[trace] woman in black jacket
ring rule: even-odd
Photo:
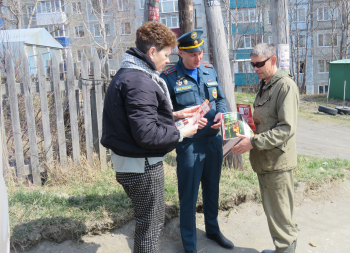
[[[163,165],[164,155],[174,149],[183,138],[194,135],[197,130],[197,125],[186,127],[186,130],[178,130],[174,125],[174,119],[191,116],[196,108],[185,109],[173,115],[171,102],[166,82],[158,75],[169,61],[169,56],[171,52],[171,48],[177,45],[176,35],[166,26],[156,22],[148,22],[138,28],[136,36],[136,47],[127,50],[120,65],[120,69],[111,81],[105,96],[103,114],[103,131],[101,141],[102,145],[112,150],[112,160],[117,180],[123,187],[133,204],[136,223],[134,246],[134,252],[148,252],[155,253],[159,252],[158,245],[158,238],[164,222],[164,176]]]

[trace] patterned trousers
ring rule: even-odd
[[[134,214],[136,222],[134,245],[134,253],[159,253],[158,241],[161,230],[164,224],[165,214],[164,189],[164,178],[163,161],[159,162],[153,165],[149,165],[146,158],[145,165],[145,173],[124,173],[116,172],[116,180],[122,185],[126,193],[131,200],[134,208]]]

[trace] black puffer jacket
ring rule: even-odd
[[[163,92],[153,80],[145,73],[139,70],[126,68],[121,68],[113,78],[109,86],[105,96],[103,114],[103,129],[101,143],[105,147],[110,149],[117,155],[128,157],[160,157],[174,149],[177,145],[180,136],[179,132],[174,125],[174,121],[171,107],[166,97]],[[151,69],[156,70],[154,63],[144,54],[136,48],[132,48],[126,53],[133,55],[147,63]]]

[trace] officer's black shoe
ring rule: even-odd
[[[220,231],[218,234],[206,234],[207,238],[211,240],[213,240],[218,243],[221,247],[229,249],[234,248],[234,244],[229,240],[224,237]]]
[[[197,251],[195,250],[185,250],[185,253],[197,253]]]

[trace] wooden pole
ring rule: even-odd
[[[289,44],[289,35],[288,14],[288,4],[287,0],[271,0],[270,3],[270,10],[272,29],[272,40],[273,42],[277,47],[278,50],[280,44]],[[279,61],[277,61],[277,67],[279,67]]]
[[[208,29],[208,33],[210,38],[210,42],[212,46],[213,63],[216,71],[217,71],[218,79],[225,95],[228,111],[237,112],[234,91],[234,84],[232,80],[228,50],[225,35],[225,30],[222,17],[222,13],[219,0],[205,0],[205,10],[207,19]],[[227,161],[229,167],[233,166],[237,168],[243,169],[243,162],[242,155],[236,155],[233,159],[233,155],[229,155]]]
[[[159,21],[159,0],[145,0],[144,13],[144,22],[153,21]],[[150,9],[153,14],[152,9],[153,7],[153,10],[158,11],[158,15],[158,19],[153,18],[157,15],[150,15]]]
[[[193,0],[179,0],[178,3],[179,19],[180,31],[180,35],[191,31],[194,30],[194,26],[193,7]]]

